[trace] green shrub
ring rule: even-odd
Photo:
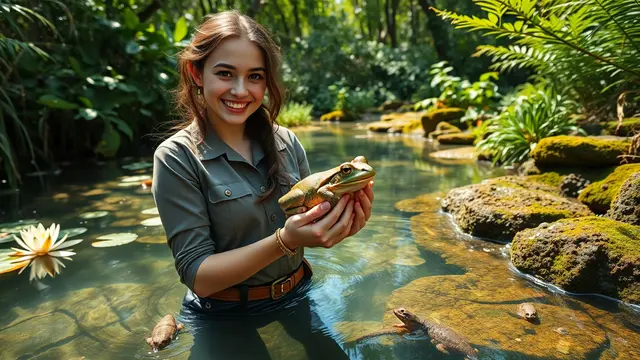
[[[312,119],[312,105],[302,104],[292,102],[288,102],[283,108],[278,117],[278,123],[285,127],[290,127],[306,125],[310,124]]]

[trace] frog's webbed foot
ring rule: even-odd
[[[184,328],[184,324],[177,324],[177,331],[183,330]]]
[[[449,353],[444,344],[440,343],[436,345],[436,348],[443,353],[448,354],[449,354]]]
[[[148,345],[152,346],[152,338],[150,337],[145,339],[147,340],[146,341]]]

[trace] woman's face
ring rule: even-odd
[[[259,108],[262,103],[266,88],[266,68],[264,58],[260,48],[245,38],[231,38],[223,41],[209,56],[204,63],[204,67],[201,74],[192,66],[192,73],[197,84],[203,88],[202,93],[206,103],[209,117],[217,126],[232,125],[243,125],[248,117]]]

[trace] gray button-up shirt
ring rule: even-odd
[[[199,143],[200,135],[195,122],[163,141],[155,151],[152,192],[181,281],[192,290],[197,271],[202,261],[208,256],[251,244],[274,233],[277,228],[283,226],[286,218],[276,201],[283,195],[299,180],[309,175],[310,171],[305,151],[295,135],[289,130],[280,126],[275,131],[276,148],[283,160],[281,171],[291,176],[291,181],[279,181],[273,194],[262,203],[256,203],[259,195],[267,190],[267,166],[261,146],[254,140],[251,144],[253,164],[249,163],[239,154],[220,139],[212,129],[208,131],[204,141]],[[294,271],[302,262],[303,252],[300,248],[297,255],[289,259],[284,255],[248,279],[242,284],[253,285],[269,283]]]

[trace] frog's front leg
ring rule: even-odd
[[[279,199],[278,203],[285,213],[287,217],[292,216],[296,214],[302,213],[308,210],[306,206],[304,206],[305,196],[304,192],[300,189],[293,189]]]

